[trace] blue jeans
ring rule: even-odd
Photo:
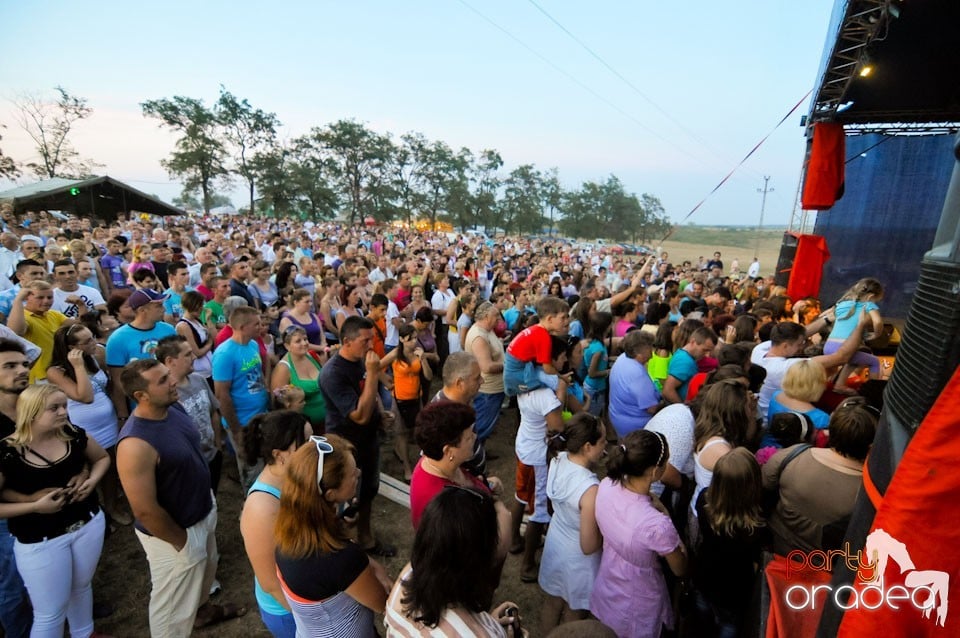
[[[513,396],[539,388],[543,385],[539,378],[537,371],[538,366],[532,362],[523,362],[509,353],[505,353],[504,364],[504,375],[505,393],[509,396]]]
[[[32,623],[32,612],[29,602],[29,598],[21,577],[17,569],[14,554],[14,538],[9,532],[7,519],[0,519],[0,624],[3,628],[5,636],[12,638],[25,638],[29,635]]]
[[[505,395],[514,396],[543,387],[557,388],[558,382],[556,375],[547,374],[542,367],[534,362],[523,362],[509,353],[505,353],[504,364],[504,375]]]
[[[473,406],[476,415],[475,430],[477,436],[479,440],[484,441],[490,437],[498,420],[504,396],[504,392],[491,394],[481,393],[477,394],[473,401]]]
[[[261,618],[265,626],[275,638],[295,638],[296,634],[296,627],[294,618],[292,613],[287,613],[282,615],[270,613],[259,607]]]

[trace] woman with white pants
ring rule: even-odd
[[[18,568],[31,599],[34,616],[31,638],[62,638],[65,621],[69,622],[71,638],[88,638],[94,633],[92,581],[103,545],[105,521],[97,500],[95,487],[111,465],[108,454],[82,430],[70,425],[67,416],[67,397],[57,386],[35,385],[27,388],[18,399],[15,432],[0,442],[0,485],[9,501],[0,505],[0,516],[8,517],[10,531],[15,538],[14,553]]]

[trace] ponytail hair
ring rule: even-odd
[[[550,436],[548,443],[549,454],[553,456],[562,451],[576,454],[580,452],[584,445],[589,444],[595,445],[605,436],[601,420],[587,413],[578,413],[566,422],[563,430]]]
[[[620,483],[629,476],[640,476],[650,468],[663,466],[669,458],[669,447],[665,436],[661,433],[648,430],[636,430],[624,437],[621,444],[613,449],[608,458],[607,465],[608,475],[614,482]]]
[[[249,465],[254,465],[262,458],[267,466],[274,464],[274,450],[286,450],[295,444],[299,448],[305,441],[305,425],[309,422],[303,414],[289,410],[279,410],[256,415],[245,429],[243,438],[244,448],[243,453],[245,462]]]

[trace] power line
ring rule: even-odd
[[[460,3],[493,27],[501,32],[556,71],[570,80],[594,97],[610,107],[643,129],[675,150],[699,163],[703,163],[702,159],[695,156],[682,149],[655,130],[646,125],[640,120],[594,90],[555,63],[544,55],[527,44],[517,36],[487,16],[464,0],[459,0]]]
[[[665,236],[660,241],[661,244],[671,236],[679,225],[683,223],[688,219],[716,192],[721,188],[742,165],[751,157],[782,124],[795,112],[812,93],[813,89],[810,89],[781,119],[768,133],[747,152],[743,159],[726,174],[707,195],[702,198],[682,219],[672,226]]]
[[[562,24],[534,0],[527,1],[583,49],[616,77],[692,139],[716,155],[719,159],[723,159],[718,152],[702,139],[658,104],[644,92],[616,69],[590,47]]]

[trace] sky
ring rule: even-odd
[[[182,188],[159,164],[172,151],[175,137],[141,114],[142,101],[182,95],[215,102],[220,86],[279,118],[283,140],[341,119],[353,119],[395,138],[411,130],[458,148],[499,150],[508,170],[529,162],[544,170],[556,167],[565,188],[617,175],[628,192],[658,196],[672,221],[679,223],[802,98],[804,103],[688,221],[700,224],[758,224],[765,176],[770,177],[763,224],[788,225],[795,203],[805,145],[800,119],[808,110],[827,34],[833,0],[707,2],[492,0],[201,2],[62,2],[38,1],[0,3],[4,32],[0,46],[0,150],[18,161],[33,161],[37,154],[16,122],[13,101],[25,93],[51,97],[57,84],[88,100],[95,113],[70,136],[80,154],[105,166],[99,171],[170,201]],[[240,183],[230,195],[238,207],[246,201]]]

